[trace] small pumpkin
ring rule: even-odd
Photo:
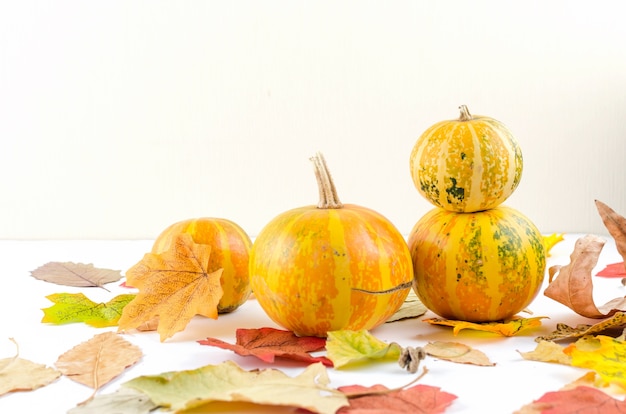
[[[241,227],[232,221],[222,218],[203,217],[180,221],[168,226],[156,239],[152,248],[152,253],[157,254],[167,250],[179,234],[190,234],[194,242],[207,245],[211,250],[207,271],[212,272],[222,268],[221,284],[224,293],[218,304],[218,313],[227,313],[233,311],[247,300],[251,292],[248,271],[249,255],[252,244],[251,239]]]
[[[525,309],[537,295],[543,282],[545,270],[545,249],[542,235],[533,223],[519,211],[505,206],[501,206],[486,211],[471,213],[456,213],[436,208],[425,214],[415,225],[409,236],[408,243],[412,256],[414,268],[414,290],[425,306],[435,313],[445,318],[474,322],[499,321],[510,317]]]
[[[472,116],[466,105],[461,105],[459,119],[439,122],[431,126],[419,137],[412,150],[410,157],[410,169],[414,185],[423,197],[436,206],[450,211],[461,212],[470,212],[486,210],[502,204],[514,191],[520,182],[523,168],[523,160],[522,153],[517,141],[507,127],[499,121],[485,116]]]
[[[389,220],[375,211],[358,205],[341,204],[322,154],[312,157],[320,192],[320,204],[296,208],[279,214],[264,227],[255,239],[250,256],[250,277],[251,285],[259,304],[273,321],[298,335],[325,337],[329,331],[345,329],[352,330],[371,329],[383,323],[400,308],[410,291],[413,279],[411,258],[405,238]]]

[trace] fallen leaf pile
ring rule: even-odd
[[[42,322],[58,325],[80,322],[96,328],[117,327],[117,332],[101,333],[61,354],[52,368],[19,358],[19,348],[14,356],[0,360],[0,395],[18,391],[34,390],[52,383],[63,376],[91,389],[91,395],[68,412],[75,414],[110,412],[139,413],[199,410],[228,411],[236,405],[287,407],[309,412],[334,414],[395,413],[443,413],[458,397],[435,387],[415,383],[427,373],[427,369],[407,385],[392,390],[381,384],[367,387],[358,384],[332,388],[327,370],[358,370],[367,365],[394,362],[411,373],[417,373],[421,363],[429,358],[445,363],[468,364],[487,369],[496,365],[484,352],[457,341],[427,341],[419,346],[407,346],[381,340],[366,330],[354,331],[344,330],[329,332],[327,338],[299,337],[292,332],[273,328],[235,329],[235,343],[212,337],[196,340],[198,346],[213,347],[231,351],[241,357],[255,356],[260,363],[271,364],[286,360],[304,365],[302,371],[293,377],[275,368],[243,369],[233,360],[189,370],[164,372],[156,375],[140,376],[121,383],[119,389],[103,395],[97,392],[142,359],[142,350],[122,337],[130,331],[157,330],[161,343],[183,330],[195,316],[218,319],[217,305],[223,294],[220,281],[222,271],[207,272],[210,249],[194,242],[190,235],[183,234],[165,251],[159,254],[148,253],[127,271],[122,285],[138,291],[113,297],[108,302],[96,303],[81,293],[57,293],[46,296],[54,305],[44,309]],[[582,317],[597,319],[597,324],[580,324],[574,327],[558,322],[554,332],[536,338],[535,350],[517,350],[521,359],[589,369],[589,374],[560,390],[548,392],[521,408],[519,414],[539,413],[600,412],[626,412],[626,404],[604,392],[611,386],[626,394],[626,380],[623,373],[626,365],[626,297],[618,297],[598,306],[593,301],[593,273],[605,242],[598,236],[588,235],[577,240],[568,264],[549,268],[549,282],[544,295],[562,304]],[[50,262],[30,272],[37,279],[66,286],[106,288],[106,284],[120,280],[121,272],[73,262]],[[423,319],[426,323],[452,328],[453,337],[466,328],[507,337],[531,333],[547,316],[522,318],[517,316],[505,321],[480,323],[433,318]],[[596,206],[622,257],[626,256],[626,219],[597,200]],[[387,322],[395,322],[424,315],[428,311],[412,291],[404,304]],[[624,277],[626,270],[623,262],[609,265],[597,276]],[[563,234],[556,233],[543,237],[547,252],[564,239]]]

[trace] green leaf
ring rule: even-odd
[[[94,327],[105,327],[117,325],[123,309],[136,295],[134,294],[123,294],[115,297],[106,303],[95,303],[81,293],[72,294],[70,293],[59,293],[45,296],[55,304],[48,308],[43,309],[44,316],[41,322],[46,323],[61,324],[83,322]]]
[[[193,370],[168,372],[158,375],[137,377],[121,385],[146,393],[156,405],[178,411],[201,406],[214,402],[246,402],[265,405],[295,407],[302,408],[316,413],[333,414],[340,408],[348,405],[347,397],[342,392],[328,387],[329,380],[325,367],[320,363],[310,364],[299,376],[291,377],[276,369],[268,369],[245,371],[232,361],[226,361],[218,365],[209,365]]]
[[[376,360],[398,360],[402,351],[402,347],[396,343],[385,343],[365,330],[354,331],[346,330],[328,332],[326,347],[327,351],[327,356],[333,363],[335,368],[339,368],[351,364]]]

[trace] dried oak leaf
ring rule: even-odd
[[[9,339],[15,344],[17,349],[15,356],[8,358],[0,359],[0,396],[11,392],[22,391],[30,391],[47,385],[51,383],[61,376],[61,373],[53,368],[24,359],[19,357],[19,347],[14,339]]]
[[[607,205],[595,199],[595,204],[603,222],[609,233],[614,239],[616,244],[616,248],[619,254],[626,260],[626,218],[617,213]]]
[[[77,287],[100,287],[105,289],[103,285],[120,280],[122,277],[120,270],[114,270],[94,267],[94,264],[88,264],[69,262],[49,262],[32,271],[30,275],[37,279],[61,285]]]
[[[455,342],[436,341],[426,344],[423,348],[427,355],[443,360],[445,360],[457,363],[469,364],[481,366],[495,366],[484,353],[467,345]]]
[[[595,388],[586,386],[579,386],[574,388],[565,390],[549,392],[545,394],[540,398],[516,411],[515,414],[538,414],[542,413],[559,414],[584,413],[621,414],[626,413],[626,402],[616,399],[605,393]]]
[[[327,366],[333,366],[332,361],[325,357],[315,357],[308,353],[323,350],[326,344],[326,339],[317,337],[302,337],[296,336],[293,332],[266,327],[258,329],[236,329],[236,344],[231,344],[215,338],[205,338],[207,339],[196,341],[203,345],[215,346],[220,348],[232,350],[239,355],[246,356],[254,356],[265,362],[272,363],[275,361],[275,357],[285,358],[309,364],[319,362]]]
[[[154,403],[161,407],[173,410],[183,410],[206,405],[208,409],[211,402],[246,402],[265,405],[302,408],[316,413],[333,414],[340,408],[348,405],[347,398],[343,393],[329,387],[329,378],[325,367],[320,363],[315,363],[306,367],[304,371],[295,377],[289,377],[281,371],[273,369],[246,371],[232,361],[226,361],[218,365],[209,365],[192,370],[168,372],[157,375],[139,377],[124,383],[123,386],[132,388],[147,394]]]
[[[381,384],[368,387],[357,385],[339,387],[338,389],[348,396],[350,405],[339,410],[336,414],[386,414],[419,413],[428,414],[443,413],[446,409],[458,396],[442,391],[437,387],[419,384],[408,388],[397,390],[390,390]]]
[[[136,296],[133,294],[128,294],[118,295],[106,303],[97,303],[92,301],[83,294],[79,293],[74,294],[68,293],[56,293],[45,297],[55,304],[48,308],[43,309],[44,315],[41,322],[43,323],[64,324],[69,323],[82,322],[94,327],[107,327],[116,325],[121,315],[123,308]]]
[[[119,331],[137,328],[158,317],[158,330],[161,342],[183,330],[194,316],[200,315],[215,319],[219,316],[217,306],[223,294],[220,281],[222,269],[212,272],[207,272],[210,250],[206,246],[195,243],[189,234],[180,234],[171,245],[169,249],[159,254],[147,253],[142,260],[126,272],[126,278],[129,284],[138,289],[137,296],[124,307],[121,318],[118,322]]]
[[[592,325],[586,324],[581,324],[574,328],[562,323],[557,323],[556,327],[557,329],[548,335],[537,337],[536,340],[556,341],[577,338],[589,335],[604,333],[615,332],[619,331],[620,334],[626,327],[626,312],[617,312],[609,318]]]
[[[606,385],[611,384],[619,385],[624,390],[626,390],[626,379],[624,376],[624,367],[626,364],[626,342],[615,338],[601,335],[594,336],[586,336],[577,340],[575,343],[571,344],[564,349],[564,353],[572,357],[572,366],[587,368],[595,371]]]
[[[626,297],[614,299],[599,307],[594,304],[593,296],[592,271],[596,264],[601,251],[605,243],[603,239],[594,235],[586,235],[576,241],[574,250],[570,256],[570,264],[563,266],[554,266],[549,269],[550,275],[549,284],[544,291],[544,295],[565,305],[581,316],[598,319],[610,317],[615,313],[622,310],[626,310]]]
[[[328,331],[326,347],[327,351],[327,356],[333,363],[335,368],[340,368],[347,365],[369,361],[380,360],[398,360],[402,352],[402,347],[396,343],[386,343],[374,336],[366,330],[351,331],[351,330]]]
[[[495,333],[504,336],[514,336],[525,330],[541,326],[541,320],[547,317],[537,317],[529,318],[513,317],[511,319],[499,322],[488,322],[478,323],[454,320],[450,320],[442,318],[429,318],[422,321],[435,325],[452,326],[455,337],[462,329],[470,329]]]
[[[60,356],[54,365],[62,372],[62,374],[75,381],[97,390],[119,375],[127,368],[135,364],[142,356],[141,349],[130,343],[114,332],[105,332],[94,336],[89,340],[74,347]]]

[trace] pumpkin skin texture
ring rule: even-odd
[[[457,120],[442,121],[431,126],[419,137],[412,150],[410,157],[410,165],[411,175],[415,186],[422,196],[435,206],[451,211],[460,212],[472,212],[486,210],[502,204],[514,191],[520,182],[523,168],[523,160],[522,153],[517,141],[507,127],[497,120],[484,116],[471,116],[466,106],[461,106],[461,117]]]
[[[218,304],[218,313],[227,313],[233,311],[247,300],[251,292],[248,270],[249,255],[252,244],[251,239],[239,225],[227,219],[203,217],[185,220],[175,223],[166,228],[156,239],[152,248],[152,253],[157,254],[167,250],[179,234],[190,234],[194,242],[208,245],[211,249],[207,271],[212,272],[222,268],[221,284],[224,293]]]
[[[545,249],[542,236],[534,224],[518,211],[506,206],[501,206],[487,211],[472,213],[456,213],[437,208],[428,212],[415,224],[408,241],[413,260],[415,278],[413,288],[426,307],[443,318],[475,322],[500,321],[508,318],[525,309],[536,296],[542,286],[545,270]]]
[[[250,255],[250,282],[258,302],[273,321],[298,335],[325,337],[329,331],[371,329],[383,323],[401,307],[411,288],[413,277],[411,256],[405,239],[393,224],[380,214],[368,208],[351,204],[340,204],[333,207],[306,206],[283,212],[269,222],[256,237]]]

